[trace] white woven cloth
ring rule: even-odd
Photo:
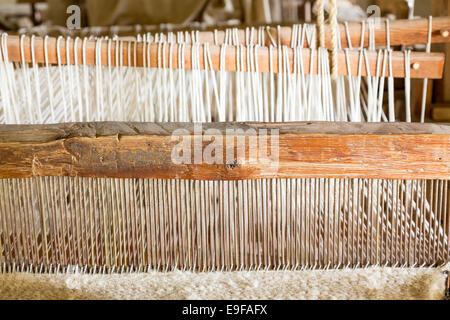
[[[92,275],[80,274],[36,274],[20,273],[0,275],[0,299],[439,299],[443,299],[445,276],[442,268],[378,268],[374,268],[350,270],[304,271],[213,272],[209,273],[174,272],[165,273],[159,272],[135,274]]]

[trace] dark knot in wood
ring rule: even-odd
[[[237,160],[230,160],[232,161],[227,161],[226,166],[227,169],[231,169],[232,170],[237,168],[242,164]]]

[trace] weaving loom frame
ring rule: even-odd
[[[285,123],[281,124],[243,123],[213,123],[205,124],[200,136],[209,128],[213,127],[224,132],[227,127],[243,129],[254,128],[270,129],[275,127],[280,129],[280,172],[267,171],[266,164],[261,172],[255,171],[255,165],[248,166],[243,162],[239,161],[217,165],[200,163],[184,164],[169,164],[168,151],[172,150],[176,142],[170,140],[172,131],[183,127],[191,132],[195,142],[194,124],[123,123],[117,122],[87,123],[44,125],[0,125],[0,177],[3,183],[2,190],[11,190],[12,194],[16,194],[19,185],[33,183],[31,179],[41,176],[44,180],[38,181],[37,189],[33,188],[40,198],[38,189],[47,190],[54,179],[66,176],[70,184],[75,185],[87,183],[99,188],[104,178],[114,178],[118,183],[132,186],[143,178],[158,181],[162,179],[172,179],[174,186],[186,179],[200,179],[199,186],[208,186],[215,180],[222,182],[239,179],[236,183],[244,187],[246,179],[273,179],[275,184],[281,183],[277,178],[295,178],[310,181],[324,179],[325,182],[312,182],[324,186],[331,187],[326,178],[336,178],[345,185],[360,184],[367,180],[389,179],[388,185],[399,188],[400,177],[424,187],[430,182],[433,190],[448,190],[450,155],[450,125],[398,123],[385,124],[325,123]],[[92,260],[82,255],[78,264],[74,256],[64,263],[51,254],[57,247],[42,251],[47,253],[47,263],[34,264],[4,263],[3,270],[16,270],[20,268],[34,272],[53,272],[64,269],[68,272],[74,268],[80,268],[86,272],[95,272],[108,273],[122,270],[127,272],[153,270],[170,270],[177,269],[177,264],[165,259],[144,263],[150,256],[142,256],[141,260],[127,260],[117,264],[99,257]],[[291,265],[283,253],[279,258],[264,256],[265,262],[257,268],[252,259],[239,266],[232,257],[222,259],[223,270],[231,270],[269,268],[305,269],[314,268],[328,268],[325,262]],[[437,238],[426,245],[423,234],[419,240],[420,248],[433,253],[440,260],[427,260],[419,254],[418,259],[428,266],[448,262],[449,258],[441,254],[450,254],[450,248],[441,245]],[[194,263],[188,257],[183,267],[179,266],[182,270],[215,271],[218,267],[207,264],[209,260],[202,256]],[[117,171],[106,170],[98,166],[103,161],[108,162],[108,152],[122,152],[128,153],[129,157],[115,156]],[[363,251],[359,252],[359,245],[348,252],[345,261],[358,261],[357,265],[348,262],[348,265],[331,264],[335,267],[357,267],[360,262],[358,257],[363,258]],[[440,207],[436,204],[444,225],[444,233],[450,223],[448,201],[440,199]],[[322,163],[328,159],[337,164],[332,170],[322,175],[310,171],[314,166]],[[384,172],[380,155],[385,155],[394,171]],[[305,160],[301,153],[313,155],[308,159],[313,165],[301,170],[297,170]],[[103,151],[83,150],[83,145],[104,146]],[[326,261],[325,256],[315,250],[305,258],[302,254],[300,259],[315,259],[317,253]],[[334,140],[339,141],[341,135],[351,140],[343,140],[331,148],[325,142]],[[408,254],[405,264],[413,266],[418,262]],[[282,209],[271,208],[276,217],[290,207]],[[291,139],[307,142],[298,145],[285,143]],[[42,248],[50,246],[55,240],[41,242]],[[393,254],[398,263],[401,252],[396,249]],[[352,164],[364,164],[364,170],[357,170]],[[123,213],[133,215],[136,209],[128,208]],[[163,205],[167,213],[174,212],[172,207]],[[347,153],[342,149],[350,145],[353,152]],[[136,145],[138,149],[130,152],[127,146]],[[394,265],[386,256],[383,264]],[[424,179],[440,179],[428,182],[418,182]],[[3,236],[3,249],[9,241]],[[110,235],[100,241],[112,241]],[[202,209],[203,214],[216,212]],[[119,259],[132,259],[125,256],[119,255]],[[114,141],[113,147],[108,144],[107,140]],[[270,172],[271,177],[261,173],[265,171]],[[386,250],[389,242],[387,237],[385,241]],[[397,226],[404,226],[400,219]],[[65,154],[64,158],[60,158],[57,154]],[[352,227],[352,233],[360,229]],[[380,146],[388,152],[379,151]],[[381,135],[381,139],[370,139]],[[363,152],[357,152],[358,148],[363,148]],[[100,216],[108,213],[99,211]],[[85,182],[79,179],[93,179]],[[358,231],[358,238],[364,235]],[[403,236],[399,236],[398,241],[402,241]],[[291,164],[284,168],[283,163]],[[194,209],[189,215],[193,214],[198,209]],[[124,190],[131,187],[119,187]],[[8,185],[15,186],[9,189]],[[300,212],[298,207],[295,212]],[[144,246],[151,245],[140,243]],[[14,254],[14,249],[9,254]],[[44,216],[44,212],[38,214]],[[329,241],[327,246],[332,245]]]
[[[251,163],[252,147],[245,147],[244,154],[250,160],[235,158],[222,164],[197,162],[195,157],[188,163],[175,163],[171,157],[176,147],[172,134],[175,129],[184,129],[192,147],[204,148],[204,137],[218,139],[202,130],[199,134],[182,123],[159,124],[114,122],[52,125],[0,126],[0,174],[5,227],[1,237],[8,267],[32,262],[51,272],[53,266],[68,268],[72,265],[96,271],[126,268],[130,271],[143,269],[210,271],[218,270],[323,268],[368,265],[431,265],[448,262],[450,226],[447,207],[450,155],[450,127],[446,125],[383,124],[305,123],[276,124],[224,123],[202,124],[222,136],[227,128],[277,130],[279,157],[269,159],[269,163]],[[328,61],[324,47],[331,46],[331,79],[335,81],[338,75],[381,76],[398,77],[432,79],[442,77],[444,55],[430,53],[392,52],[390,46],[400,41],[404,45],[411,39],[398,39],[398,30],[413,28],[410,22],[395,23],[396,32],[391,41],[388,21],[384,30],[375,32],[372,20],[370,34],[346,24],[347,42],[342,47],[352,48],[351,42],[360,40],[360,52],[339,49],[336,3],[331,1],[329,37],[325,33],[323,5],[319,10],[318,21],[320,48],[310,41],[311,49],[296,48],[298,28],[277,29],[278,47],[264,47],[264,35],[253,45],[253,29],[244,31],[248,57],[239,56],[239,41],[244,41],[243,30],[227,30],[221,44],[217,32],[208,40],[211,34],[192,32],[191,37],[163,40],[144,36],[143,41],[100,40],[23,37],[2,37],[2,47],[9,57],[5,61],[38,67],[43,64],[145,67],[221,71],[288,73],[296,69],[291,60],[305,62],[307,73],[320,73],[319,53]],[[35,239],[34,259],[16,247],[26,245],[30,234],[15,220],[30,209],[33,215],[31,226],[43,229]],[[446,40],[442,33],[437,34],[436,28],[446,28],[449,18],[438,19],[434,27],[430,17],[427,33],[422,20],[418,29],[421,39],[427,35],[428,44]],[[389,56],[391,72],[379,71],[381,54],[364,50],[366,39],[372,51],[378,43],[387,44],[383,61]],[[373,261],[373,225],[385,240],[385,248],[375,248],[377,258]],[[59,214],[71,220],[70,230],[57,230]],[[255,217],[255,202],[266,205],[264,222]],[[330,224],[342,226],[342,237],[330,239]],[[223,139],[221,152],[235,151],[236,146]],[[258,133],[232,135],[233,142],[241,137],[258,139]],[[336,217],[330,218],[330,200],[337,202]],[[262,178],[267,190],[254,192]],[[297,199],[282,200],[295,189]],[[273,36],[267,28],[269,44],[276,46]],[[115,219],[121,224],[117,243]],[[295,219],[292,233],[284,227]],[[144,222],[147,211],[152,211],[153,218]],[[418,236],[411,252],[412,233]],[[371,203],[365,203],[366,184]],[[298,206],[298,195],[305,199],[302,207]],[[406,120],[411,120],[408,99]],[[157,192],[146,199],[147,189]],[[297,230],[297,220],[307,228]],[[110,208],[120,215],[108,216]],[[59,246],[62,242],[69,242],[69,247]],[[365,57],[365,68],[361,69],[361,62]],[[410,87],[404,89],[409,99]],[[340,248],[348,253],[339,256]],[[188,220],[187,236],[183,233]],[[345,191],[341,195],[341,179]],[[374,185],[376,196],[374,217]],[[364,216],[366,208],[372,216]],[[213,232],[224,227],[221,234]],[[337,68],[347,62],[347,68]],[[380,207],[380,180],[382,199]],[[176,246],[186,239],[182,247]],[[326,194],[332,189],[335,195]]]

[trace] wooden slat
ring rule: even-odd
[[[102,177],[119,178],[145,178],[226,180],[268,178],[292,178],[315,177],[395,179],[450,179],[450,124],[363,123],[214,123],[199,125],[188,123],[133,123],[106,122],[102,123],[81,123],[46,125],[0,125],[0,178],[24,178],[40,176]],[[263,161],[254,155],[255,148],[248,145],[263,129],[273,134],[278,130],[278,136],[268,136],[268,157]],[[177,164],[172,161],[172,152],[182,138],[191,139],[191,164]],[[201,157],[194,161],[194,150],[200,150],[200,155],[206,153],[212,141],[212,135],[216,135],[217,153],[223,152],[223,162],[210,164],[204,162]],[[244,157],[235,156],[237,140],[233,144],[223,136],[224,132],[229,132],[228,139],[236,139],[245,135],[246,139],[238,144],[246,152]],[[279,146],[278,158],[270,143],[277,141]]]
[[[390,21],[389,25],[390,33],[390,42],[391,46],[424,44],[428,42],[429,23],[429,19],[416,19],[414,20],[402,20]],[[432,43],[446,43],[450,42],[450,36],[444,36],[446,31],[450,31],[450,17],[435,17],[432,22]],[[273,45],[274,40],[276,45],[279,39],[282,45],[291,46],[292,32],[293,28],[290,26],[281,26],[279,36],[277,27],[269,27],[267,32],[270,32],[273,40],[266,34],[265,41],[266,46]],[[201,43],[211,43],[222,44],[225,40],[225,31],[217,31],[215,36],[213,31],[203,31],[198,33],[198,41]],[[387,46],[387,31],[386,22],[380,19],[374,31],[375,46]],[[359,47],[361,43],[362,27],[362,23],[348,23],[348,32],[352,47]],[[340,24],[339,27],[342,48],[350,48],[344,24]],[[331,49],[331,36],[330,25],[325,25],[325,46]],[[237,33],[240,44],[246,44],[246,31],[240,28]],[[366,23],[363,46],[369,47],[369,30]],[[258,40],[256,30],[253,37],[253,43],[256,44]],[[186,33],[187,41],[191,41],[191,33]],[[305,47],[308,45],[306,39],[303,44]]]
[[[450,64],[446,64],[444,70],[444,75],[442,80],[435,82],[434,97],[434,102],[441,103],[450,103]],[[446,0],[431,0],[432,11],[434,15],[450,15],[450,1]],[[446,54],[446,56],[450,56],[450,43],[446,43],[444,44],[440,44],[433,46],[433,50],[437,52],[441,52]],[[450,27],[446,30],[449,31],[449,36],[446,38],[450,38]]]
[[[391,46],[423,44],[428,42],[429,19],[416,19],[414,20],[402,20],[390,21],[390,42]],[[450,31],[450,17],[435,17],[432,22],[432,43],[441,43],[450,42],[450,36],[444,37],[443,35],[444,31]],[[374,31],[375,45],[383,47],[387,46],[387,33],[385,21],[381,20]],[[361,23],[349,23],[348,26],[352,47],[360,47],[361,39],[362,28]],[[292,28],[288,27],[281,28],[281,43],[289,45],[291,41]],[[349,44],[347,38],[344,24],[339,25],[340,30],[341,44],[343,48],[348,48]],[[331,48],[331,32],[328,24],[325,28],[325,46]],[[366,23],[363,47],[369,47],[369,31]]]
[[[100,59],[96,59],[96,41],[86,41],[84,57],[86,65],[94,65],[99,64],[103,65],[144,66],[144,51],[146,59],[145,66],[149,66],[148,57],[150,62],[150,67],[165,67],[179,68],[178,45],[174,44],[166,46],[155,44],[149,46],[142,43],[123,42],[122,50],[118,49],[122,54],[122,59],[116,60],[116,45],[113,41],[109,46],[107,41],[102,41],[100,49],[101,55]],[[438,53],[425,54],[413,52],[411,56],[411,63],[410,68],[411,78],[420,78],[437,79],[442,77],[445,59],[445,55]],[[25,36],[22,43],[18,36],[9,36],[7,41],[8,59],[15,62],[23,61],[32,62],[31,39]],[[74,40],[68,40],[62,39],[59,43],[61,64],[83,64],[83,45],[81,40],[77,41],[76,51]],[[347,70],[345,51],[340,51],[338,55],[339,75],[358,75],[360,53],[356,51],[348,51],[350,70]],[[304,74],[317,73],[318,55],[316,50],[304,49],[302,54],[303,58]],[[258,47],[255,54],[258,59],[258,71],[263,72],[270,72],[270,49],[266,47]],[[393,52],[392,59],[393,76],[397,78],[405,78],[404,52]],[[226,56],[225,71],[237,71],[237,47],[228,46],[226,50]],[[378,60],[376,52],[368,52],[368,68],[363,57],[361,76],[367,75],[367,68],[372,76],[376,74]],[[44,39],[36,37],[33,45],[34,49],[35,63],[45,63]],[[47,43],[48,57],[48,62],[53,65],[58,63],[57,47],[58,43],[56,38],[49,38]],[[221,46],[209,46],[212,66],[213,70],[220,70],[220,56]],[[184,69],[192,69],[192,45],[186,45],[184,51]],[[272,48],[272,58],[273,72],[279,73],[279,52],[278,48]],[[196,46],[199,56],[199,68],[204,70],[204,45]],[[247,52],[241,49],[242,65],[241,71],[247,70]],[[293,49],[286,48],[291,70],[293,69]],[[69,59],[67,59],[66,48],[69,48]],[[162,60],[158,63],[158,51]],[[310,67],[310,61],[314,63],[311,71]],[[75,62],[75,50],[78,56]],[[387,76],[389,68],[385,69]]]
[[[428,36],[428,19],[416,19],[414,20],[396,20],[390,22],[390,37],[392,46],[423,44],[427,42]],[[148,33],[153,34],[157,33],[164,38],[168,31],[158,29],[159,26],[152,25],[136,26],[113,26],[84,28],[80,30],[65,30],[63,34],[69,34],[74,37],[78,36],[83,37],[92,34],[96,36],[108,36],[117,35],[125,38],[134,37],[137,33],[144,34]],[[292,26],[280,26],[280,37],[278,37],[278,27],[273,26],[266,26],[266,30],[264,36],[264,45],[269,46],[277,43],[279,38],[282,45],[291,46],[292,30]],[[443,37],[444,32],[450,30],[450,17],[433,17],[432,36],[432,43],[441,43],[450,42],[450,36]],[[223,44],[225,39],[225,30],[219,30],[215,31],[209,30],[195,32],[199,43]],[[350,39],[353,47],[359,47],[362,33],[361,23],[348,23]],[[375,30],[375,42],[376,46],[386,46],[387,34],[385,21],[382,20]],[[200,27],[190,27],[175,25],[170,25],[170,30],[176,34],[178,32],[183,32],[184,40],[188,43],[191,41],[193,29],[197,29]],[[238,40],[240,44],[247,44],[246,31],[242,26],[236,26],[237,30]],[[349,48],[344,24],[339,24],[342,48]],[[329,49],[331,42],[330,37],[329,26],[325,25],[325,43]],[[369,42],[369,32],[366,24],[366,30],[364,34],[364,46],[368,48]],[[257,30],[252,39],[247,39],[253,44],[258,44]],[[435,12],[436,16],[442,14],[442,12]],[[59,27],[53,33],[58,34]],[[150,36],[150,40],[154,40],[154,36]],[[269,32],[272,37],[273,41],[269,38]],[[304,46],[308,45],[305,39]],[[255,26],[255,31],[259,27]],[[218,28],[224,29],[224,26]]]

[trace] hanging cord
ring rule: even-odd
[[[320,47],[325,47],[325,39],[324,20],[324,0],[317,0],[317,11],[318,9],[317,18],[317,24],[319,31],[319,43]]]
[[[337,58],[338,42],[337,29],[338,31],[337,16],[337,11],[336,0],[329,0],[330,5],[329,16],[329,21],[331,32],[331,80],[337,80],[338,71]],[[324,12],[324,0],[317,0],[317,27],[319,31],[319,47],[325,48]]]
[[[425,114],[427,98],[428,80],[429,79],[424,79],[423,86],[422,98],[421,113],[421,123],[425,123]],[[431,51],[431,47],[432,27],[432,16],[430,16],[429,19],[429,25],[428,40],[426,48],[426,53],[430,53]]]
[[[410,60],[411,50],[407,50],[404,52],[405,56],[405,95],[406,115],[406,122],[411,122],[411,108],[410,104],[411,88],[411,79],[410,70],[411,62]]]
[[[389,20],[386,20],[386,31],[387,47],[388,59],[389,63],[388,86],[388,102],[389,108],[388,106],[389,114],[389,122],[395,122],[395,100],[394,85],[393,70],[392,55],[392,51],[390,43],[390,24]]]
[[[337,56],[338,50],[338,32],[337,11],[337,7],[336,0],[329,0],[330,5],[329,16],[329,21],[331,32],[331,77],[334,81],[337,77],[338,73],[338,60]],[[325,41],[324,18],[324,0],[317,0],[317,11],[318,9],[317,18],[317,24],[319,31],[319,39],[320,47],[325,47]]]
[[[332,69],[331,76],[333,80],[337,79],[338,73],[338,60],[337,56],[338,52],[338,30],[337,11],[337,7],[336,0],[330,0],[330,9],[329,16],[331,32],[331,57]]]

